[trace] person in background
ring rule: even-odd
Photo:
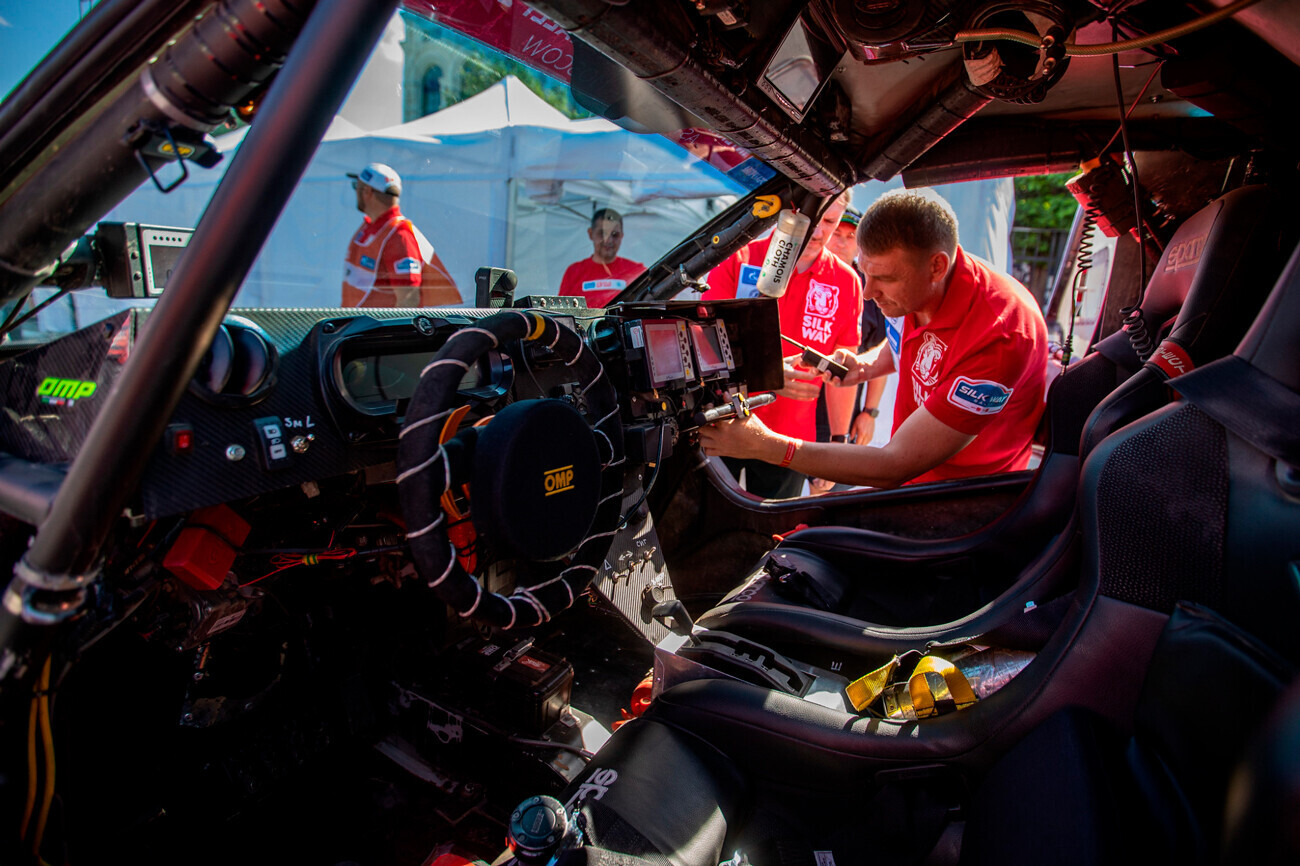
[[[604,307],[627,286],[630,281],[646,270],[645,265],[618,256],[624,234],[622,214],[611,208],[601,208],[594,213],[587,233],[594,249],[591,256],[571,264],[567,267],[561,281],[558,295],[584,297],[589,307],[596,308]]]
[[[341,302],[343,307],[409,307],[457,305],[463,302],[458,288],[427,238],[399,210],[402,182],[396,171],[383,163],[370,163],[358,174],[348,174],[356,194],[356,208],[364,214],[364,223],[351,239],[345,259]]]
[[[859,386],[854,415],[847,441],[859,444],[870,444],[875,434],[876,420],[886,383],[886,377],[879,377]],[[862,281],[863,276],[856,262],[857,252],[856,231],[862,216],[861,211],[849,206],[844,212],[837,227],[826,243],[826,248],[851,267]],[[886,340],[886,321],[878,306],[873,301],[864,301],[861,320],[861,338],[860,353],[870,353]],[[831,441],[824,391],[818,401],[817,412],[817,441]],[[831,483],[816,479],[813,483],[813,489],[830,490]]]
[[[1045,405],[1047,330],[1037,303],[1023,285],[963,251],[957,242],[957,222],[950,205],[932,193],[902,190],[886,194],[866,210],[857,231],[858,261],[866,280],[863,293],[899,328],[899,348],[866,362],[853,351],[837,352],[837,359],[848,367],[844,385],[866,381],[899,370],[891,440],[882,449],[864,445],[806,442],[775,432],[755,417],[715,423],[700,430],[700,443],[705,453],[781,464],[813,476],[844,483],[888,488],[909,482],[936,481],[1028,468],[1033,435]]]
[[[797,262],[786,293],[778,300],[781,334],[830,356],[839,349],[858,350],[862,301],[860,282],[850,267],[825,248],[849,202],[847,191],[831,203],[814,226]],[[799,352],[785,357],[786,386],[777,394],[777,401],[754,412],[765,426],[797,441],[816,439],[816,401],[824,383],[817,374],[798,363]],[[701,298],[705,300],[757,296],[757,276],[767,252],[770,237],[751,242],[710,272],[707,281],[710,288]],[[728,467],[737,478],[744,469],[746,490],[764,498],[788,498],[801,494],[806,476],[783,461],[727,460]],[[826,389],[830,430],[834,441],[847,441],[857,389],[832,386]]]

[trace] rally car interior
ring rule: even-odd
[[[1044,602],[1071,588],[1075,495],[1080,462],[1104,436],[1164,405],[1171,396],[1166,383],[1180,371],[1140,360],[1127,334],[1117,332],[1051,384],[1044,421],[1048,442],[1039,471],[1016,503],[988,527],[955,539],[904,539],[864,529],[819,526],[788,535],[719,605],[696,621],[703,627],[741,634],[784,653],[828,651],[833,645],[841,654],[863,639],[865,625],[914,627],[940,624],[929,639],[982,632],[1028,601]],[[1281,269],[1296,232],[1288,225],[1276,196],[1264,186],[1230,192],[1184,223],[1172,237],[1141,300],[1146,317],[1164,323],[1153,339],[1187,353],[1192,369],[1227,355],[1244,336]],[[1192,241],[1204,244],[1199,261],[1188,267],[1171,267],[1169,253]],[[830,614],[824,618],[808,611],[789,617],[790,604]]]
[[[107,0],[0,105],[0,300],[13,304],[0,328],[0,550],[13,575],[0,606],[0,807],[3,862],[361,862],[457,866],[511,856],[524,866],[586,862],[689,866],[1211,861],[1297,854],[1269,800],[1296,771],[1276,758],[1291,713],[1250,744],[1300,661],[1300,479],[1300,228],[1287,205],[1300,186],[1300,150],[1283,97],[1300,89],[1300,12],[1285,0],[936,2],[536,0],[528,5],[572,41],[571,90],[584,108],[640,133],[698,127],[743,148],[756,177],[735,205],[712,215],[603,309],[541,292],[534,275],[482,262],[473,306],[423,309],[231,308],[236,295],[397,0]],[[694,445],[699,426],[748,412],[783,382],[776,302],[696,300],[709,270],[795,207],[815,218],[844,187],[901,176],[908,186],[1070,170],[1082,212],[1056,290],[1073,293],[1095,230],[1116,238],[1097,330],[1075,333],[1047,399],[1039,468],[1003,476],[760,502]],[[237,110],[250,128],[194,230],[100,220],[139,184],[176,185],[220,159],[206,134]],[[150,301],[44,342],[16,339],[34,286]],[[1225,812],[1230,775],[1244,758],[1250,795]],[[441,21],[445,4],[410,0],[403,13]]]

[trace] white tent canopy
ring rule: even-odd
[[[392,165],[403,179],[402,211],[430,238],[469,302],[473,297],[473,275],[480,266],[512,267],[520,276],[519,294],[556,292],[565,266],[592,253],[586,230],[593,210],[610,205],[626,215],[622,256],[650,264],[731,200],[742,188],[665,138],[631,133],[601,119],[571,121],[511,76],[470,99],[407,124],[366,132],[336,118],[242,288],[237,304],[253,306],[327,306],[339,303],[342,261],[350,236],[362,222],[347,176],[373,161]],[[224,170],[192,170],[190,180],[166,196],[150,186],[138,190],[105,219],[187,227],[196,224]],[[224,150],[239,146],[234,133],[220,140]]]

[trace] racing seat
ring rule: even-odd
[[[987,605],[1032,573],[1036,600],[1044,598],[1042,552],[1069,535],[1081,459],[1107,434],[1167,402],[1169,377],[1230,353],[1249,327],[1284,263],[1281,197],[1264,186],[1237,189],[1207,206],[1180,226],[1148,283],[1143,303],[1150,323],[1165,323],[1176,315],[1167,339],[1144,366],[1139,361],[1124,331],[1111,335],[1052,384],[1046,408],[1047,445],[1042,464],[1024,492],[1000,518],[974,533],[951,539],[917,540],[848,527],[815,527],[789,535],[717,607],[700,617],[700,626],[733,632],[798,656],[786,640],[794,625],[784,614],[792,606],[810,608],[852,621],[901,626],[949,622]],[[821,637],[789,637],[801,647]]]
[[[609,863],[627,853],[651,863],[709,866],[735,847],[761,863],[958,862],[969,864],[1037,862],[1148,862],[1176,856],[1203,863],[1217,854],[1228,773],[1300,661],[1300,582],[1300,358],[1300,248],[1236,354],[1188,374],[1176,383],[1183,397],[1110,435],[1087,458],[1080,480],[1081,580],[1062,610],[1005,611],[1006,621],[1047,617],[1047,633],[1034,660],[998,692],[962,710],[921,721],[903,722],[857,716],[735,680],[695,680],[666,690],[642,718],[622,727],[570,789],[574,794],[599,773],[604,787],[627,784],[622,799],[639,807],[616,815],[620,833],[603,832],[611,817],[578,798],[593,844],[579,856]],[[654,801],[653,792],[716,787],[719,759],[740,777],[739,800],[696,810],[714,818],[706,827],[674,826],[676,839],[707,841],[697,847],[623,851],[618,835],[644,839],[671,815],[672,802]],[[926,637],[902,629],[846,673],[869,670],[893,653],[924,646]],[[710,760],[657,766],[645,758],[665,740],[691,744]],[[640,756],[634,773],[623,774],[631,754]]]

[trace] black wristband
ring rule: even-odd
[[[879,408],[865,408],[861,411],[873,418],[878,418],[879,414]]]
[[[832,434],[829,440],[833,443],[848,443],[850,440],[848,434]]]

